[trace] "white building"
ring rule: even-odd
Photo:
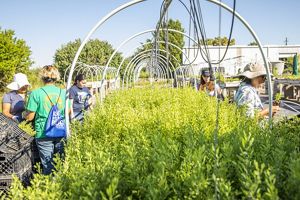
[[[219,67],[224,67],[226,75],[234,75],[238,74],[238,72],[243,70],[246,64],[250,62],[257,62],[263,64],[263,60],[259,48],[256,46],[250,46],[237,45],[229,47],[226,55],[224,60]],[[289,45],[285,46],[281,45],[267,45],[262,48],[267,58],[270,63],[277,62],[281,60],[285,60],[286,58],[294,56],[296,53],[300,55],[300,45]],[[209,66],[205,61],[206,57],[204,55],[202,58],[200,51],[196,48],[185,48],[182,50],[186,53],[183,56],[183,65],[188,65],[191,61],[193,68],[195,74],[199,73],[202,68],[206,68]],[[218,62],[219,58],[219,50],[221,59],[224,54],[226,47],[224,46],[208,46],[209,51],[209,55],[212,62]],[[212,66],[218,66],[217,64]]]

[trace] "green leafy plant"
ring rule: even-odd
[[[12,30],[4,30],[0,28],[0,91],[3,91],[8,83],[12,80],[14,74],[20,72],[25,73],[29,71],[29,67],[34,62],[30,59],[31,53],[30,47],[28,47],[25,41],[21,39],[16,38],[15,36],[15,32]]]
[[[25,121],[21,122],[18,126],[20,128],[28,134],[34,137],[35,136],[35,132],[32,126],[33,125]]]
[[[103,104],[98,104],[86,118],[84,124],[72,123],[72,135],[66,143],[65,156],[64,160],[56,159],[56,170],[53,175],[47,176],[36,174],[29,187],[24,188],[15,180],[10,193],[11,198],[33,199],[37,196],[41,199],[217,199],[297,199],[299,191],[299,160],[300,128],[298,119],[275,124],[272,129],[262,128],[256,120],[247,118],[243,111],[226,101],[220,103],[218,130],[216,135],[216,125],[217,101],[204,93],[189,89],[172,89],[159,86],[144,87],[124,90],[113,93],[106,98]]]
[[[281,93],[277,93],[275,96],[275,98],[273,104],[275,106],[279,106],[280,104],[280,100],[282,99],[283,95]]]

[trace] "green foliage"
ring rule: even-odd
[[[233,82],[240,81],[240,78],[234,78],[230,77],[232,78],[225,78],[225,82]]]
[[[112,45],[105,41],[101,41],[97,39],[90,39],[87,43],[83,49],[79,57],[78,62],[82,62],[89,65],[94,65],[105,66],[110,57],[114,51]],[[54,56],[54,60],[55,64],[58,68],[62,76],[64,75],[66,69],[71,65],[76,53],[79,48],[81,44],[81,39],[76,39],[76,40],[61,46],[61,48],[57,49]],[[114,67],[118,67],[122,59],[121,53],[117,53],[112,60],[110,66]]]
[[[280,101],[283,96],[281,93],[277,93],[275,96],[275,100],[274,98],[276,104],[279,105]]]
[[[72,137],[68,140],[64,162],[57,159],[56,171],[53,176],[44,176],[37,174],[28,188],[22,188],[16,181],[11,191],[11,196],[15,195],[16,199],[33,199],[37,196],[41,199],[279,199],[299,199],[300,133],[299,120],[283,122],[272,129],[264,129],[258,125],[256,119],[248,119],[236,106],[225,101],[220,103],[219,127],[217,144],[216,149],[214,137],[216,118],[216,100],[203,93],[188,89],[160,89],[151,87],[147,88],[124,90],[112,94],[106,98],[104,104],[96,106],[93,111],[87,116],[83,125],[75,123],[72,128]]]
[[[33,137],[35,136],[35,132],[32,126],[32,125],[25,121],[24,121],[19,124],[18,125],[19,129],[20,128],[28,134],[32,136]]]
[[[145,71],[141,71],[140,74],[139,78],[149,78],[149,73]]]
[[[249,43],[248,46],[258,46],[257,42],[255,41],[253,41]]]
[[[175,68],[179,67],[182,62],[182,52],[179,50],[182,49],[184,46],[184,37],[182,34],[173,32],[169,32],[168,35],[168,42],[173,44],[179,47],[180,49],[175,48],[174,46],[168,45],[168,48],[171,55],[174,55],[172,56],[168,55],[169,57],[169,59]],[[178,20],[174,20],[170,19],[167,24],[162,24],[162,27],[167,27],[170,29],[178,30],[179,31],[184,32],[184,28],[182,26],[181,22]],[[160,31],[159,36],[159,40],[164,41],[166,41],[166,32],[164,31]],[[159,49],[167,50],[166,43],[160,43],[159,45]],[[167,53],[163,52],[161,52],[159,53],[163,55],[166,57],[167,57]],[[173,71],[172,67],[171,70]]]
[[[278,78],[285,79],[296,80],[300,80],[300,75],[283,75]]]
[[[226,37],[216,37],[212,39],[213,38],[209,38],[205,40],[205,44],[208,45],[215,46],[219,46],[221,43],[221,46],[227,46],[228,42],[229,39],[225,36]],[[236,41],[235,43],[235,39],[231,39],[230,42],[229,46],[230,44],[230,46],[235,45]],[[203,45],[203,41],[200,41],[200,44]]]
[[[222,73],[218,72],[216,72],[215,75],[216,78],[219,82],[224,83],[229,82],[233,82],[240,81],[240,78],[230,77],[225,77]]]
[[[181,49],[177,49],[175,46],[168,45],[169,52],[172,56],[169,55],[169,59],[175,68],[179,67],[182,63],[182,54],[181,50],[184,46],[184,37],[182,34],[173,32],[169,31],[171,32],[168,32],[168,42],[173,44],[179,47]],[[180,21],[176,20],[170,19],[167,25],[163,23],[161,27],[177,30],[183,32],[184,32],[184,30]],[[158,49],[162,49],[162,50],[166,51],[166,32],[162,29],[159,33],[158,41],[162,41],[162,43],[159,43],[159,45]],[[153,43],[149,43],[151,44],[144,44],[142,48],[138,49],[135,55],[143,51],[153,49],[154,46]],[[167,53],[161,51],[161,52],[158,53],[164,56],[167,57]],[[153,40],[147,39],[145,43],[151,42]],[[169,66],[173,72],[173,69],[170,64]],[[154,32],[153,37],[156,36]]]
[[[31,90],[34,89],[36,89],[40,87],[44,84],[39,74],[41,69],[40,68],[36,68],[34,69],[30,69],[26,74],[31,85]]]
[[[0,90],[3,91],[6,86],[11,80],[14,74],[20,72],[27,74],[25,73],[29,70],[29,66],[34,62],[30,59],[31,52],[29,48],[24,40],[16,38],[15,36],[15,32],[12,30],[2,30],[0,27]]]
[[[293,57],[290,57],[286,59],[285,62],[285,66],[283,78],[288,77],[286,78],[293,79],[298,79],[296,80],[300,79],[300,75],[295,75],[297,76],[292,75],[293,73]],[[300,55],[298,55],[298,60],[300,60]],[[300,73],[300,69],[298,66],[298,70]],[[296,77],[298,78],[295,78]]]
[[[125,58],[125,59],[120,69],[120,74],[121,80],[123,78],[125,71],[125,69],[129,63],[132,57],[128,57],[130,58]]]

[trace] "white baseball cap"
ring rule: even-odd
[[[29,83],[26,75],[22,73],[18,73],[16,74],[15,74],[13,78],[13,82],[7,85],[7,88],[11,90],[18,90],[24,86],[28,85],[29,87],[30,85]]]

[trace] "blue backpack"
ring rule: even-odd
[[[44,89],[42,89],[46,94],[51,103],[51,107],[52,106],[48,115],[48,116],[44,132],[46,137],[49,138],[57,138],[66,137],[66,125],[64,119],[59,110],[57,105],[61,94],[61,89],[59,95],[59,96],[55,105],[53,103],[48,95]]]

